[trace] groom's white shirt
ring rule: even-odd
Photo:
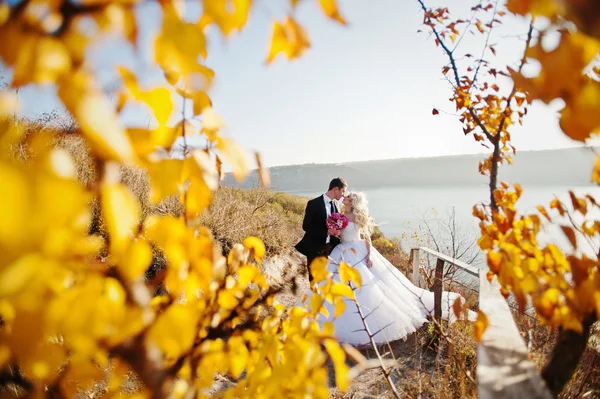
[[[328,197],[326,193],[322,195],[325,203],[326,215],[328,219],[331,213],[330,206],[331,208],[330,204],[333,200]],[[330,235],[327,235],[326,242],[327,245],[330,241]]]

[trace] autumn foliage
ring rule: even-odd
[[[600,315],[600,255],[582,251],[588,244],[600,242],[600,222],[597,218],[599,205],[592,195],[576,195],[571,191],[568,205],[556,199],[548,205],[540,204],[534,214],[523,214],[515,208],[524,189],[518,184],[497,183],[498,164],[510,161],[515,149],[511,141],[511,127],[522,122],[531,103],[539,100],[547,104],[558,99],[565,103],[560,115],[560,129],[571,139],[583,142],[600,131],[600,79],[597,58],[600,48],[600,6],[597,1],[553,0],[508,0],[506,5],[493,1],[483,1],[472,8],[473,17],[466,20],[452,20],[448,8],[429,9],[419,0],[424,12],[424,23],[433,34],[436,45],[444,50],[449,62],[442,70],[452,87],[454,103],[465,133],[491,150],[490,157],[480,164],[480,172],[490,177],[490,203],[474,206],[473,213],[480,221],[481,235],[479,246],[486,252],[489,269],[488,277],[497,276],[505,296],[512,294],[522,310],[530,300],[542,321],[559,330],[558,344],[542,373],[554,393],[558,394],[574,370],[585,347],[591,326]],[[485,38],[511,13],[526,16],[530,22],[529,30],[524,37],[522,58],[513,65],[493,68],[489,62],[497,53]],[[542,244],[538,236],[545,223],[557,223],[573,248],[565,251],[553,244]],[[469,32],[479,35],[485,45],[481,59],[459,52],[457,39]],[[523,74],[523,66],[535,60],[541,68],[535,76]],[[590,180],[600,185],[600,157],[590,175]],[[559,36],[557,46],[550,49],[542,42],[549,35]],[[462,70],[456,60],[462,56],[473,61]],[[509,86],[502,85],[499,77],[511,77]],[[486,322],[482,315],[478,324],[481,334]],[[538,30],[535,23],[542,18],[547,22]]]
[[[136,13],[142,1],[67,1],[26,0],[15,3],[0,2],[0,59],[12,72],[11,88],[0,93],[0,178],[3,194],[0,198],[0,369],[2,378],[33,396],[72,397],[109,373],[106,396],[127,395],[119,390],[126,375],[133,369],[144,387],[133,396],[209,397],[215,374],[226,375],[236,383],[218,394],[227,397],[328,397],[327,361],[335,363],[337,387],[344,389],[348,384],[345,352],[334,339],[330,324],[320,331],[314,317],[324,308],[314,301],[308,310],[296,307],[288,311],[273,299],[278,287],[269,285],[259,267],[266,248],[255,236],[243,239],[224,257],[208,230],[199,223],[202,212],[209,206],[226,161],[238,178],[244,178],[249,165],[237,143],[219,133],[222,123],[208,95],[215,73],[207,64],[207,28],[213,26],[225,37],[245,26],[252,5],[250,1],[201,0],[202,16],[196,21],[184,20],[175,1],[158,1],[163,20],[154,44],[154,61],[164,72],[165,86],[149,87],[140,84],[132,70],[122,67],[117,70],[123,89],[109,94],[99,88],[99,69],[94,67],[88,50],[109,34],[117,34],[135,48],[139,40]],[[55,132],[46,128],[29,135],[14,116],[18,106],[14,90],[27,85],[52,85],[78,125],[74,134],[81,136],[92,151],[96,179],[83,183],[77,179],[74,161],[67,151],[55,145]],[[123,164],[145,169],[150,178],[149,202],[156,203],[169,196],[179,195],[183,216],[142,214],[139,200],[125,187],[120,171]],[[174,93],[193,105],[193,115],[200,118],[207,151],[186,149],[184,159],[167,159],[155,156],[157,146],[169,150],[177,137],[187,138],[185,113],[176,124],[169,123],[175,112]],[[310,45],[306,34],[294,17],[295,0],[290,2],[291,13],[284,22],[274,22],[273,41],[266,60],[270,62],[281,52],[292,60]],[[167,262],[163,294],[153,297],[144,279],[155,247],[163,252]],[[143,103],[152,110],[156,122],[150,128],[128,127],[122,122],[120,111],[127,102]],[[341,296],[353,296],[347,285],[328,282],[313,299],[339,303]],[[98,203],[106,235],[90,234],[93,203]],[[326,15],[344,24],[333,0],[318,1]],[[29,157],[14,157],[15,148],[27,147]],[[323,280],[331,277],[321,269],[318,274]]]

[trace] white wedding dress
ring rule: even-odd
[[[434,304],[434,293],[414,286],[409,280],[373,247],[371,247],[372,268],[366,267],[367,243],[361,239],[359,230],[352,221],[341,233],[341,244],[335,247],[329,257],[328,270],[333,273],[333,279],[339,283],[338,264],[343,261],[358,270],[362,279],[362,285],[360,289],[355,290],[355,296],[371,332],[377,344],[381,344],[405,338],[423,325],[427,320],[428,315],[433,314]],[[370,341],[356,307],[354,300],[345,298],[346,309],[342,315],[336,319],[334,306],[326,301],[329,318],[319,314],[318,322],[322,325],[326,321],[334,322],[336,338],[340,341],[355,346],[369,345]],[[451,321],[456,320],[451,307],[460,294],[444,292],[442,296],[442,317]],[[312,291],[308,291],[305,303],[309,303]],[[473,319],[474,313],[470,312],[469,319]],[[302,307],[301,298],[297,304]]]

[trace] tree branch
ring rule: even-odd
[[[483,60],[487,47],[488,49],[489,40],[491,35],[492,29],[490,28],[487,35],[484,47],[483,47],[481,56],[473,78],[470,86],[468,90],[469,92],[474,85],[475,85]],[[494,10],[492,17],[492,21],[489,23],[491,24],[493,23],[497,14],[498,0],[496,0]]]
[[[454,88],[457,92],[461,86],[458,70],[455,59],[453,53],[442,39],[439,33],[435,28],[431,22],[431,18],[427,15],[428,11],[425,5],[422,0],[417,0],[421,6],[429,25],[441,46],[444,50],[449,58],[454,76],[455,80],[455,84]],[[472,106],[468,106],[467,109],[469,113],[477,125],[482,131],[485,136],[491,141],[493,140],[493,136],[486,127],[478,116],[475,110]]]
[[[577,367],[585,349],[589,338],[592,325],[597,321],[597,316],[594,311],[583,320],[583,332],[580,334],[572,330],[567,330],[563,329],[559,330],[559,334],[557,342],[544,367],[541,374],[547,385],[553,394],[557,396],[560,393],[571,378]]]
[[[508,96],[504,112],[497,131],[492,142],[494,146],[494,149],[491,161],[490,180],[489,186],[490,190],[490,203],[493,210],[497,212],[497,205],[494,196],[494,192],[497,186],[498,167],[500,159],[500,143],[503,130],[507,120],[510,116],[510,103],[514,97],[517,91],[516,86],[513,81],[513,87],[509,96]],[[533,20],[532,18],[529,28],[523,56],[521,60],[518,72],[521,72],[523,67],[526,62],[526,56],[533,34]]]

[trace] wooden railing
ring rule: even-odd
[[[491,283],[487,279],[485,270],[475,268],[461,261],[450,257],[428,248],[420,247],[411,249],[411,255],[413,270],[413,284],[424,288],[425,281],[421,272],[421,254],[427,254],[437,259],[436,263],[433,287],[435,302],[434,317],[440,320],[442,312],[441,300],[444,283],[444,267],[449,266],[477,278],[479,295],[479,309],[486,314],[489,324],[483,335],[482,341],[478,345],[478,360],[477,371],[478,397],[485,399],[529,398],[534,399],[549,399],[553,397],[530,360],[528,350],[515,322],[507,302],[500,292],[500,286],[495,276]]]

